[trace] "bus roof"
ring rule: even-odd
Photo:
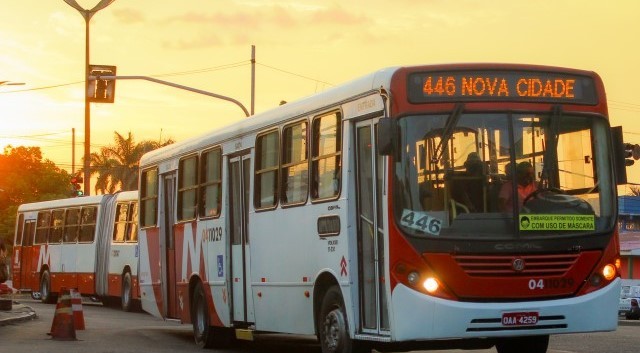
[[[173,156],[185,154],[191,152],[193,146],[213,145],[245,134],[252,131],[262,130],[296,117],[300,117],[322,111],[329,106],[333,107],[350,98],[379,89],[381,86],[387,88],[392,76],[398,68],[386,68],[344,84],[305,98],[279,106],[265,112],[256,114],[250,117],[223,127],[215,129],[199,136],[181,141],[147,153],[141,158],[140,166],[156,163],[163,160],[169,155]]]
[[[19,205],[18,212],[25,212],[41,210],[64,207],[76,207],[88,205],[96,205],[101,203],[106,198],[110,198],[116,196],[118,200],[137,200],[138,191],[129,191],[125,192],[119,192],[115,194],[94,195],[92,196],[78,197],[30,203]]]

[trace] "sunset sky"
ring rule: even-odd
[[[612,125],[623,125],[629,142],[640,143],[640,90],[633,85],[640,82],[640,1],[544,0],[531,1],[497,0],[366,0],[331,1],[315,0],[187,0],[117,0],[94,16],[90,23],[90,64],[116,65],[118,75],[150,76],[238,99],[250,110],[251,46],[256,45],[256,113],[278,106],[281,100],[292,101],[387,66],[460,62],[507,62],[561,66],[596,71],[603,78],[608,96]],[[9,145],[41,146],[44,156],[70,172],[72,163],[71,130],[76,129],[76,169],[81,163],[84,138],[84,106],[85,22],[81,15],[62,0],[4,0],[0,12],[0,81],[25,82],[23,86],[0,86],[0,148]],[[228,102],[148,82],[117,81],[115,104],[91,104],[92,150],[112,143],[114,130],[124,135],[131,131],[137,140],[180,140],[244,118],[243,111]],[[92,8],[100,0],[78,0],[84,8]],[[640,169],[638,161],[630,170],[635,175]]]

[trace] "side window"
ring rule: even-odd
[[[198,156],[193,156],[180,160],[178,174],[178,200],[177,215],[178,221],[182,221],[195,219],[197,206],[197,193],[198,183],[197,166]]]
[[[308,167],[307,130],[308,123],[305,121],[290,125],[283,128],[282,137],[281,180],[281,199],[283,205],[298,204],[306,202],[308,191]]]
[[[144,227],[155,226],[157,222],[158,189],[158,169],[152,169],[143,171],[141,179],[141,188],[140,192],[141,206],[141,226]]]
[[[37,226],[36,231],[35,244],[45,244],[48,242],[48,238],[50,226],[51,215],[50,211],[41,211],[38,213]]]
[[[63,235],[64,217],[65,210],[63,209],[52,210],[52,221],[51,226],[52,226],[49,237],[49,243],[58,243],[62,242]]]
[[[222,172],[221,153],[220,147],[215,149],[203,152],[201,159],[202,160],[200,174],[201,178],[200,190],[199,217],[216,217],[220,215],[221,205],[222,179],[221,172]]]
[[[138,238],[138,202],[132,202],[129,207],[129,217],[128,221],[129,223],[129,227],[127,236],[125,240],[128,242],[137,242]]]
[[[94,236],[96,227],[96,207],[84,207],[81,211],[81,222],[79,236],[79,242],[91,242],[94,240]]]
[[[340,194],[341,182],[341,116],[338,112],[318,117],[313,120],[312,127],[312,149],[311,194],[313,200],[331,199],[336,197]]]
[[[279,151],[279,145],[278,130],[273,131],[258,136],[256,142],[256,161],[254,187],[255,191],[254,198],[254,205],[256,209],[274,208],[277,203],[278,177],[278,169],[279,163],[278,159]]]
[[[74,208],[72,209],[67,209],[65,219],[63,242],[68,243],[76,243],[78,240],[78,235],[80,215],[80,208]]]
[[[125,241],[125,236],[127,228],[128,214],[128,207],[129,207],[128,203],[118,203],[116,207],[113,235],[113,242],[120,243]]]
[[[19,214],[18,219],[16,224],[16,228],[17,228],[14,240],[14,245],[17,246],[21,246],[22,244],[23,233],[24,227],[24,214]]]

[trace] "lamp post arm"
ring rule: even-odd
[[[206,91],[182,85],[146,76],[104,76],[89,76],[89,80],[103,79],[104,80],[145,80],[181,89],[200,94],[205,95],[224,100],[231,102],[235,104],[242,109],[247,118],[250,114],[244,105],[237,100],[229,97]]]

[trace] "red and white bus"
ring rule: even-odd
[[[135,300],[139,299],[137,277],[139,248],[137,240],[138,198],[137,190],[112,194],[54,200],[20,205],[18,209],[12,269],[14,287],[23,291],[31,291],[33,297],[48,303],[54,302],[62,287],[77,288],[82,295],[100,298],[106,304],[118,302],[125,311],[131,310]]]
[[[550,334],[616,330],[620,288],[614,148],[603,85],[596,73],[564,68],[506,64],[462,64],[389,68],[192,139],[149,152],[141,160],[140,208],[140,286],[143,309],[156,316],[192,323],[197,344],[208,347],[232,333],[245,340],[260,332],[318,335],[323,352],[354,352],[373,348],[464,348],[497,346],[498,352],[546,352]]]

